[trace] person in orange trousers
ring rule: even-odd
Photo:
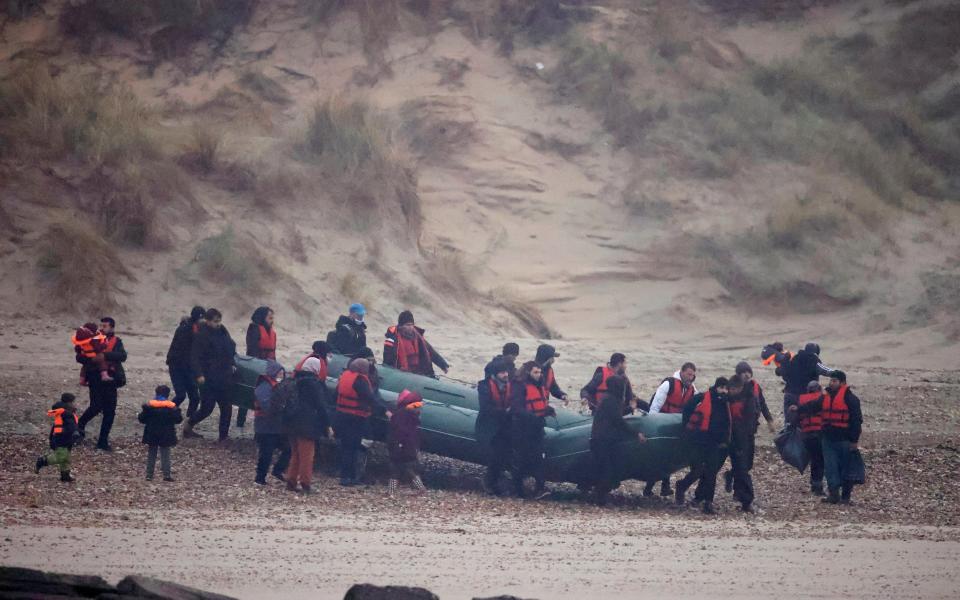
[[[311,492],[312,475],[316,441],[324,437],[329,437],[332,433],[325,403],[328,392],[325,383],[320,381],[318,374],[325,371],[324,358],[312,357],[304,361],[300,371],[295,375],[296,393],[291,403],[284,412],[284,426],[290,439],[291,457],[288,469],[285,476],[287,488],[295,492],[299,486],[303,493],[307,494]]]

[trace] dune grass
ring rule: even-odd
[[[51,286],[51,292],[45,297],[56,305],[51,308],[73,312],[100,312],[117,307],[117,295],[122,292],[121,283],[135,279],[132,273],[121,261],[115,248],[94,229],[77,220],[64,220],[51,223],[39,240],[37,266],[43,279]]]

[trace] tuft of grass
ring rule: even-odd
[[[425,260],[422,271],[424,278],[432,291],[444,297],[449,297],[465,301],[476,297],[478,293],[474,284],[471,271],[466,262],[461,252],[450,249],[423,250]]]
[[[542,339],[553,339],[557,337],[557,332],[548,324],[540,311],[531,303],[510,290],[503,288],[493,289],[489,294],[490,300],[514,316],[525,330],[533,336]]]
[[[120,259],[115,248],[101,236],[93,225],[76,220],[51,223],[40,239],[37,265],[42,279],[52,284],[52,293],[46,296],[58,304],[54,308],[79,312],[86,312],[111,309],[117,307],[117,295],[122,293],[121,284],[125,281],[132,281],[136,279]]]
[[[54,80],[43,66],[34,65],[20,71],[0,86],[0,133],[21,155],[54,159],[73,157],[93,166],[106,165],[114,166],[124,162],[157,160],[160,156],[159,146],[150,128],[155,124],[152,112],[127,88],[122,86],[101,87],[92,77],[68,81]]]
[[[265,75],[260,71],[252,70],[248,70],[243,72],[238,81],[241,86],[252,92],[265,101],[281,105],[291,104],[292,100],[288,90],[275,80]]]
[[[227,285],[233,289],[261,293],[275,276],[276,269],[262,256],[257,248],[250,242],[240,243],[232,226],[229,226],[220,233],[202,240],[198,245],[192,263],[196,265],[200,275],[207,280],[218,284]]]
[[[365,214],[354,222],[374,222],[380,216],[390,219],[399,217],[415,239],[419,239],[423,216],[417,185],[416,171],[398,140],[391,123],[381,114],[364,102],[330,99],[314,107],[301,148],[301,159],[319,165],[343,190],[343,196],[357,209]]]
[[[600,117],[604,126],[622,147],[640,142],[656,120],[654,112],[648,108],[640,106],[627,90],[626,80],[633,73],[633,69],[625,58],[604,44],[597,44],[575,36],[567,36],[561,44],[561,55],[558,65],[548,76],[560,95],[581,103]]]
[[[193,129],[190,141],[185,145],[183,153],[180,158],[181,162],[202,174],[208,175],[218,168],[218,156],[222,143],[222,136],[211,128],[196,124]]]
[[[369,311],[373,305],[372,298],[367,287],[361,279],[356,274],[351,272],[343,276],[340,281],[339,290],[342,299],[347,302],[361,302]]]

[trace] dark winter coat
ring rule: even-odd
[[[341,315],[335,325],[334,330],[329,333],[327,337],[327,342],[331,344],[337,352],[350,356],[354,356],[360,353],[366,346],[366,323],[358,323],[350,317],[345,315]]]
[[[62,431],[58,434],[54,433],[55,425],[51,425],[49,437],[49,444],[51,449],[55,450],[62,447],[67,448],[72,448],[79,438],[77,419],[75,407],[72,403],[67,403],[57,402],[51,407],[50,411],[55,411],[61,409],[65,411],[62,416]]]
[[[176,425],[181,423],[183,419],[181,411],[172,401],[164,400],[154,400],[144,404],[138,417],[139,422],[145,424],[142,443],[152,446],[165,447],[173,447],[177,445]]]
[[[728,399],[732,408],[735,404],[741,409],[741,415],[739,419],[735,418],[732,420],[731,429],[732,438],[742,444],[746,442],[756,434],[757,427],[760,411],[757,397],[753,393],[753,388],[752,384],[747,384],[738,396]]]
[[[682,422],[685,428],[684,433],[691,442],[709,445],[729,445],[732,426],[728,409],[728,398],[726,394],[718,394],[715,388],[711,387],[710,391],[712,400],[712,407],[710,420],[707,432],[686,430],[686,426],[695,410],[704,399],[706,393],[700,393],[694,396],[684,407],[682,413]]]
[[[532,380],[528,377],[526,381],[513,380],[511,392],[511,407],[510,411],[512,416],[511,426],[514,430],[515,435],[542,435],[546,422],[545,418],[527,411],[526,392],[526,385],[531,382],[539,386],[541,382]],[[555,409],[550,405],[548,409],[549,413],[555,415]]]
[[[284,433],[284,428],[281,416],[274,411],[271,411],[270,405],[273,393],[276,386],[267,379],[267,376],[262,375],[258,379],[256,386],[254,390],[256,410],[254,424],[254,428],[255,434],[268,434],[275,435]],[[272,373],[275,377],[276,372]]]
[[[478,442],[486,446],[496,442],[509,439],[510,417],[508,410],[497,406],[490,391],[490,382],[496,383],[495,378],[491,376],[477,383],[479,410],[475,426]],[[508,402],[512,400],[509,396]]]
[[[809,382],[818,380],[820,376],[829,376],[832,371],[822,365],[819,356],[805,350],[800,350],[782,369],[782,374],[785,384],[785,391],[794,394],[802,394],[806,392]]]
[[[318,380],[315,374],[307,372],[300,372],[295,375],[297,394],[290,411],[284,414],[283,423],[287,434],[293,437],[318,440],[326,436],[327,428],[331,425],[326,406],[327,390],[326,385]]]
[[[191,351],[191,368],[195,376],[203,376],[209,384],[218,385],[226,385],[232,380],[236,345],[225,326],[214,328],[204,323],[195,336]]]
[[[398,407],[392,414],[389,425],[388,438],[387,442],[390,461],[394,463],[405,463],[417,460],[420,444],[419,430],[420,416],[413,411]]]
[[[107,362],[108,372],[114,381],[102,381],[97,370],[98,366],[93,363],[94,359],[84,356],[78,351],[76,357],[77,362],[82,364],[88,385],[95,387],[111,387],[120,388],[126,384],[126,377],[123,364],[127,359],[127,354],[122,341],[123,340],[111,334],[110,338],[115,338],[116,342],[112,351],[103,353],[104,357]]]
[[[176,329],[166,357],[166,364],[174,369],[190,368],[191,350],[195,333],[194,329],[195,325],[188,315],[182,318],[180,323]],[[195,326],[199,329],[198,325]]]
[[[603,367],[597,367],[591,380],[580,390],[580,397],[588,399],[591,402],[603,380]],[[623,414],[632,414],[633,412],[630,406],[629,402],[638,400],[634,393],[630,382],[626,375],[622,375],[627,381],[627,389],[626,394],[627,402],[623,402]]]
[[[602,392],[599,405],[594,414],[591,432],[591,439],[605,441],[617,441],[636,437],[635,433],[631,431],[624,418],[624,403],[622,399]]]

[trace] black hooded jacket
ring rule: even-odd
[[[820,376],[829,376],[832,370],[822,365],[818,355],[804,349],[799,351],[787,364],[782,367],[782,376],[784,380],[786,392],[799,395],[805,393],[809,382],[818,380]]]
[[[366,346],[366,323],[362,322],[358,323],[350,317],[342,314],[337,321],[334,330],[328,334],[327,341],[337,352],[351,356],[357,356]]]
[[[265,321],[267,315],[271,309],[265,306],[261,306],[255,310],[251,317],[251,322],[248,326],[245,339],[246,345],[246,355],[258,358],[270,358],[261,355],[259,346],[260,338],[260,326],[267,327]]]
[[[177,369],[190,367],[191,354],[191,350],[194,337],[194,323],[189,316],[185,316],[181,320],[175,332],[166,357],[166,363],[169,367]]]
[[[712,403],[710,420],[707,431],[687,431],[686,426],[695,410],[704,399],[706,393],[700,393],[694,396],[684,407],[682,413],[682,422],[685,428],[684,432],[690,440],[700,444],[723,445],[729,443],[732,427],[727,394],[719,394],[714,386],[710,390]]]
[[[232,380],[236,345],[225,326],[214,328],[206,324],[201,326],[194,339],[191,352],[191,368],[195,376],[203,376],[210,385],[225,385]]]

